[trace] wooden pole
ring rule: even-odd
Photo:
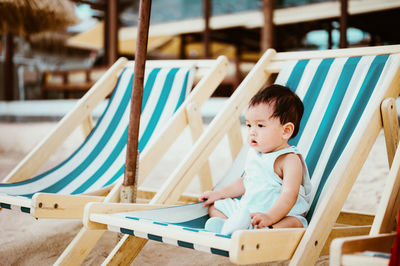
[[[135,55],[134,76],[132,91],[130,118],[128,133],[126,160],[123,186],[121,192],[121,201],[126,202],[136,202],[136,189],[137,175],[136,167],[138,163],[138,142],[139,130],[140,116],[142,105],[143,88],[144,78],[145,64],[147,52],[147,47],[151,5],[151,0],[140,0],[139,15],[137,39],[136,51]]]
[[[210,44],[210,39],[211,41],[210,34],[210,28],[209,23],[211,12],[211,0],[203,0],[203,14],[205,25],[203,36],[204,50],[204,58],[209,58],[211,57]]]
[[[104,43],[106,62],[107,65],[110,66],[117,60],[118,54],[118,0],[110,0],[106,2],[105,20],[104,37]]]
[[[242,50],[240,41],[238,40],[236,43],[235,60],[235,73],[234,84],[234,89],[238,87],[242,79],[241,74],[240,66],[241,60],[241,50]]]
[[[179,58],[182,59],[186,59],[186,35],[184,34],[183,33],[180,37],[180,45]]]
[[[340,42],[339,47],[342,48],[346,48],[348,45],[347,40],[347,36],[348,18],[348,0],[341,0],[341,8],[340,27]]]
[[[14,37],[12,33],[8,33],[6,36],[5,58],[5,61],[3,66],[4,70],[3,69],[4,79],[3,83],[5,95],[4,96],[5,100],[9,101],[13,100],[14,92],[14,65],[13,61],[14,51],[14,47],[13,43]]]
[[[263,1],[262,10],[263,8],[264,22],[264,26],[262,27],[261,36],[261,53],[264,53],[267,49],[275,47],[274,46],[274,24],[273,20],[274,12],[274,0],[261,0]]]
[[[332,22],[328,22],[327,26],[328,40],[328,49],[332,49],[333,42],[332,37]]]

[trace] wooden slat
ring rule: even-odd
[[[195,102],[191,102],[186,109],[187,118],[192,137],[193,142],[197,141],[203,132],[203,122],[199,106]],[[198,172],[199,180],[200,178],[201,191],[207,191],[212,189],[213,185],[210,166],[208,159]]]
[[[400,184],[400,146],[398,146],[389,175],[385,184],[385,187],[383,191],[381,200],[378,207],[375,219],[373,223],[371,231],[371,235],[377,235],[383,233],[389,233],[395,228],[396,224],[396,217],[398,212],[400,197],[399,198]]]
[[[228,138],[231,155],[232,159],[234,160],[239,153],[243,145],[243,139],[241,129],[240,120],[238,119],[237,118],[228,132]]]
[[[383,101],[381,107],[383,125],[385,137],[386,147],[387,150],[389,167],[391,167],[399,141],[400,137],[399,136],[399,126],[396,107],[396,100],[393,98],[388,98]]]
[[[341,211],[338,218],[337,217],[336,223],[350,225],[372,225],[375,215],[371,214],[355,212],[356,211]]]

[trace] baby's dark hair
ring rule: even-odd
[[[304,110],[303,104],[299,97],[292,91],[287,87],[278,84],[274,84],[265,88],[260,91],[250,100],[249,107],[258,105],[259,103],[274,104],[274,112],[271,116],[279,118],[282,125],[283,125],[291,121],[294,125],[294,130],[291,138],[295,137],[299,131],[300,123]]]

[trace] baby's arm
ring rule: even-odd
[[[225,187],[215,191],[207,191],[202,194],[199,198],[199,201],[205,201],[204,204],[205,207],[210,205],[214,203],[217,200],[227,198],[232,198],[240,196],[244,194],[245,190],[243,182],[244,176],[235,181],[229,185]]]
[[[269,226],[274,224],[278,222],[285,217],[296,203],[302,181],[302,165],[301,160],[298,155],[294,154],[287,154],[287,155],[279,157],[276,162],[276,165],[279,172],[281,171],[283,181],[282,182],[282,187],[281,192],[279,196],[272,207],[265,213],[255,213],[251,214],[253,226],[257,225],[258,228]]]

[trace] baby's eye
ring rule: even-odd
[[[264,125],[262,124],[258,124],[259,129],[260,128],[264,127]]]
[[[251,128],[251,125],[250,124],[246,124],[246,127]]]

